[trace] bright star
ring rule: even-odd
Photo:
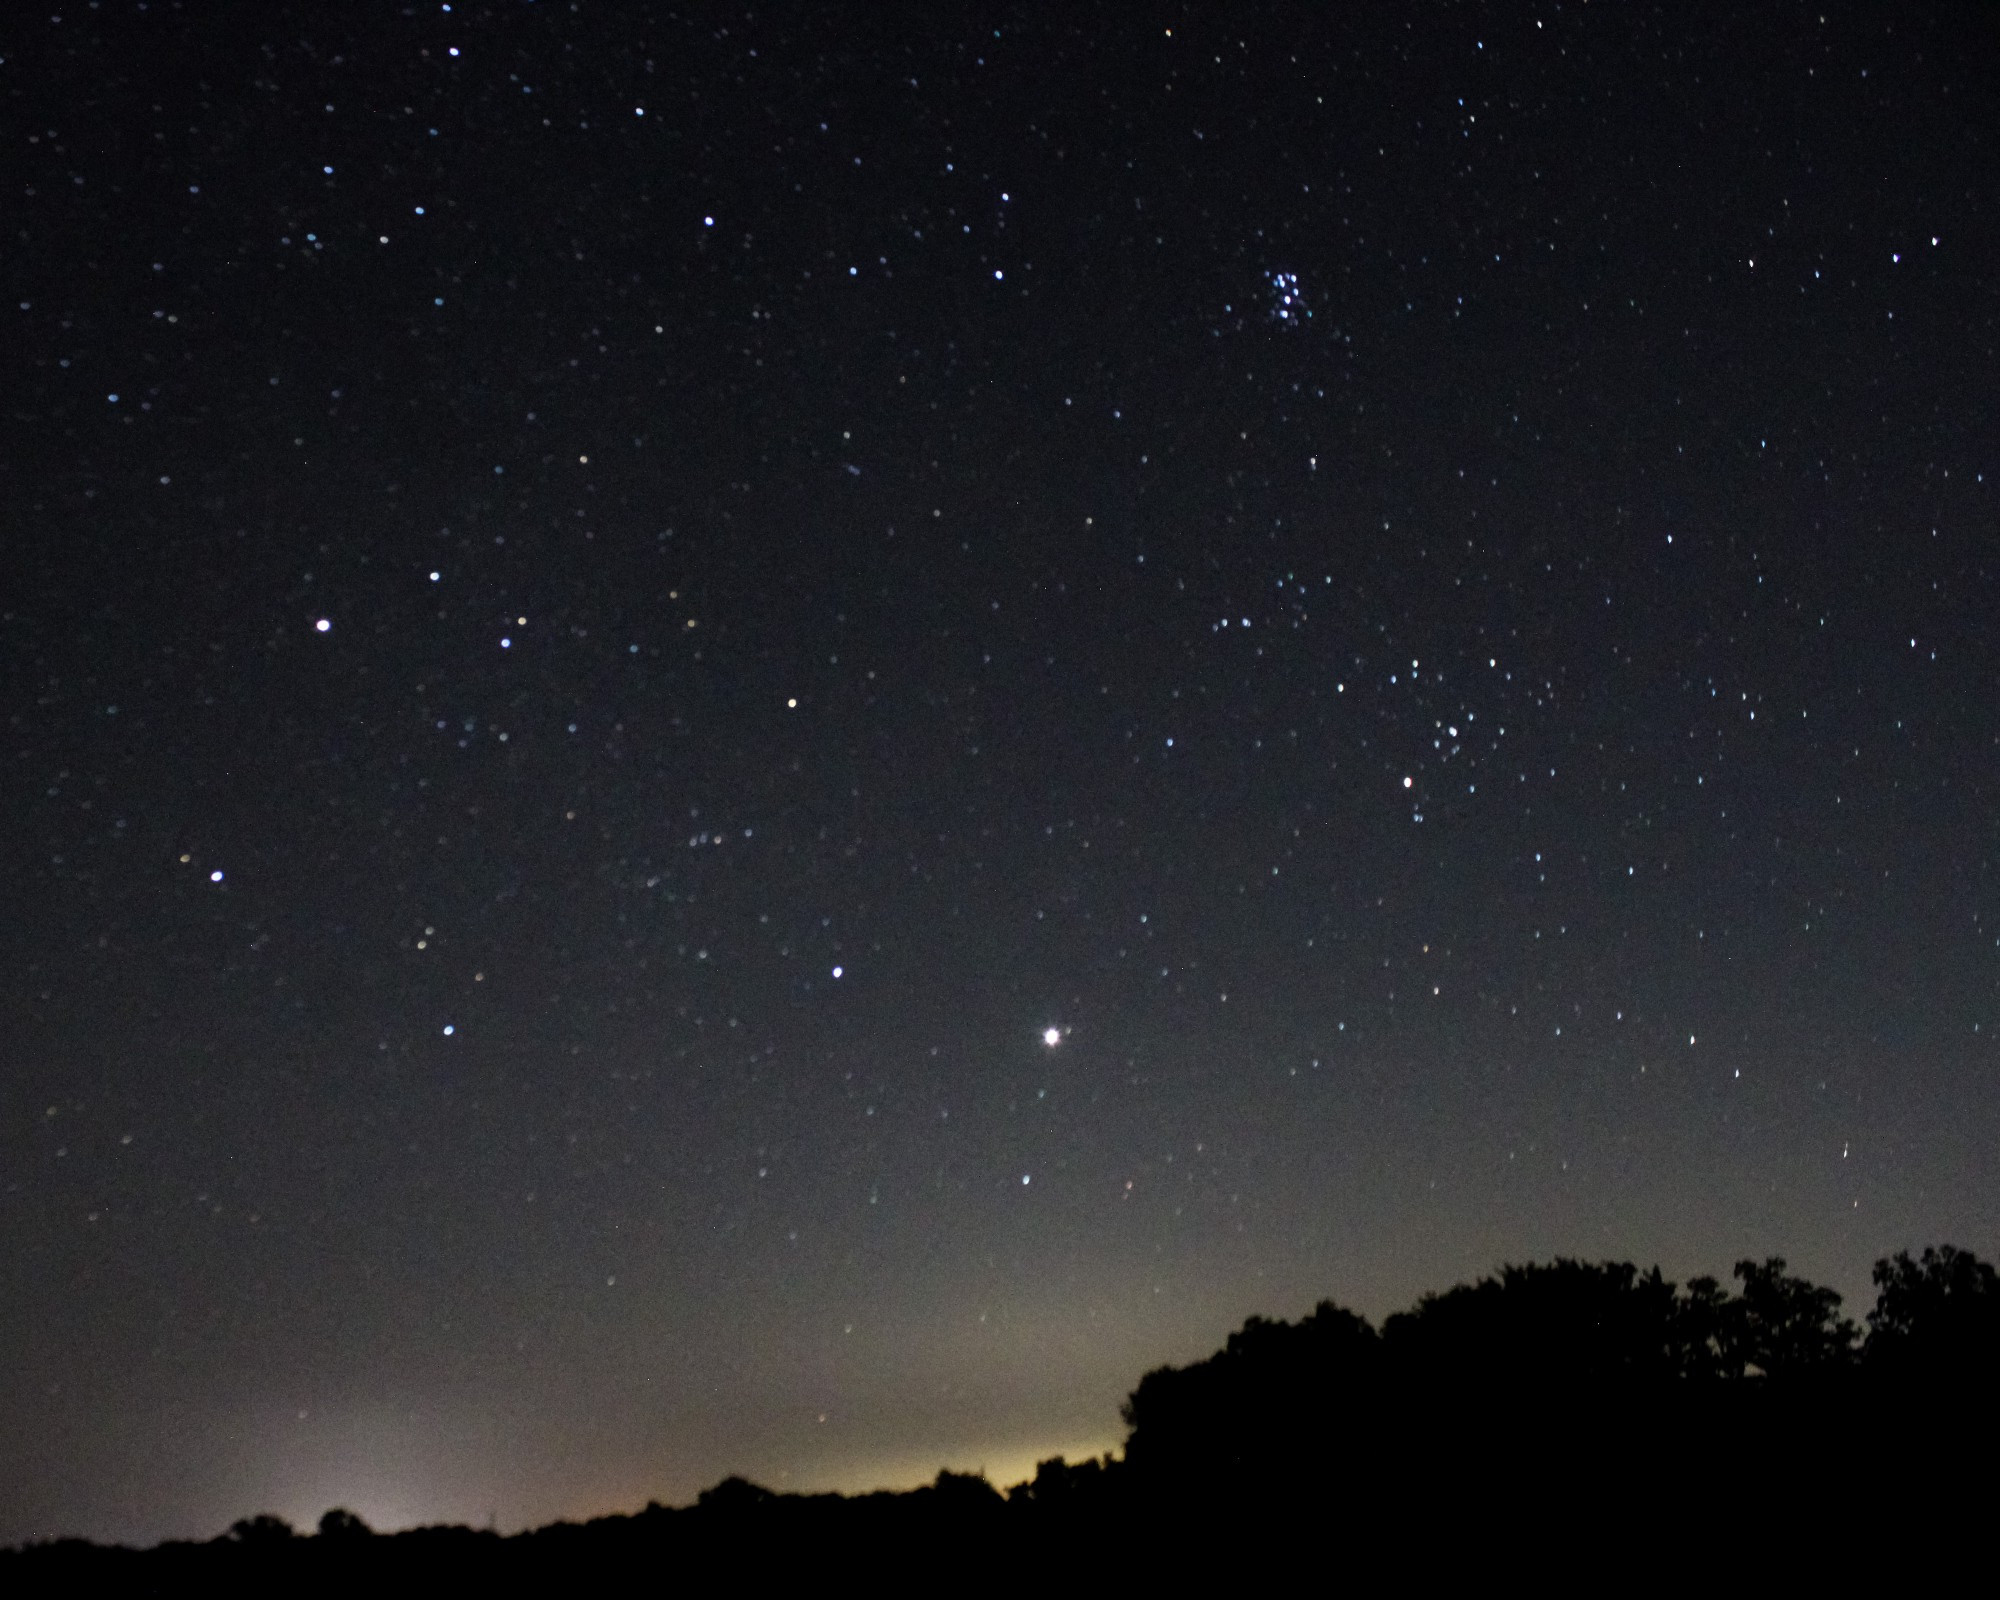
[[[1043,1031],[1042,1038],[1045,1046],[1052,1048],[1059,1044],[1062,1036],[1060,1029],[1054,1026],[1050,1026]]]

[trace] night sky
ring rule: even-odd
[[[0,24],[0,663],[0,1350],[0,1538],[209,1536],[248,1513],[521,1524],[687,1498],[732,1471],[779,1488],[864,1487],[1116,1447],[1119,1402],[1149,1366],[1203,1356],[1248,1314],[1294,1316],[1328,1296],[1374,1317],[1511,1259],[1615,1256],[1684,1276],[1773,1253],[1867,1309],[1872,1260],[1924,1242],[2000,1245],[2000,227],[2000,52],[1989,6],[668,6],[523,0],[416,6],[45,0]]]

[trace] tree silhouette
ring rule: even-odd
[[[1008,1492],[1009,1501],[1068,1512],[1088,1508],[1100,1502],[1106,1493],[1106,1486],[1114,1471],[1113,1458],[1091,1459],[1074,1464],[1059,1456],[1038,1462],[1033,1480],[1013,1486]]]
[[[1165,1367],[1146,1373],[1121,1410],[1128,1427],[1125,1461],[1156,1484],[1174,1483],[1177,1494],[1290,1476],[1308,1456],[1341,1455],[1350,1439],[1370,1426],[1380,1361],[1379,1339],[1363,1317],[1324,1301],[1297,1324],[1251,1317],[1215,1356],[1183,1368]]]
[[[1839,1314],[1842,1297],[1837,1292],[1786,1273],[1784,1257],[1771,1257],[1762,1262],[1738,1261],[1733,1272],[1743,1287],[1724,1320],[1723,1352],[1726,1364],[1738,1375],[1754,1370],[1775,1380],[1825,1375],[1851,1364],[1857,1333],[1854,1324]]]
[[[1704,1275],[1690,1279],[1678,1297],[1669,1336],[1673,1369],[1683,1378],[1699,1381],[1741,1376],[1740,1367],[1732,1366],[1735,1343],[1731,1329],[1731,1305],[1729,1294],[1714,1277]]]
[[[737,1475],[731,1475],[698,1494],[697,1505],[720,1515],[738,1516],[769,1503],[777,1498],[774,1492]]]
[[[1673,1373],[1677,1305],[1674,1287],[1656,1269],[1642,1276],[1631,1263],[1591,1263],[1559,1257],[1552,1263],[1502,1267],[1501,1275],[1422,1297],[1411,1311],[1390,1316],[1382,1334],[1398,1367],[1432,1385],[1477,1386],[1512,1395],[1545,1397],[1585,1387],[1658,1381]]]
[[[1906,1250],[1876,1263],[1873,1272],[1878,1304],[1869,1313],[1864,1359],[1872,1373],[1921,1382],[1975,1383],[1986,1389],[1994,1388],[1996,1358],[2000,1358],[2000,1273],[1972,1253],[1947,1245],[1927,1248],[1914,1261]]]
[[[239,1520],[232,1525],[227,1536],[231,1541],[242,1544],[264,1546],[296,1537],[296,1531],[290,1523],[281,1517],[267,1513]]]
[[[1941,1245],[1879,1260],[1865,1346],[1835,1292],[1789,1273],[1782,1257],[1737,1262],[1734,1291],[1708,1276],[1677,1285],[1629,1263],[1564,1259],[1516,1266],[1420,1299],[1376,1330],[1359,1315],[1326,1301],[1296,1323],[1251,1316],[1207,1359],[1146,1372],[1122,1408],[1129,1430],[1122,1459],[1047,1461],[1003,1497],[982,1475],[943,1471],[921,1489],[858,1495],[778,1493],[734,1476],[701,1493],[695,1506],[558,1524],[512,1536],[444,1526],[377,1535],[348,1510],[328,1510],[310,1541],[273,1514],[238,1521],[223,1538],[141,1552],[68,1541],[0,1553],[0,1591],[349,1594],[365,1586],[542,1594],[587,1567],[616,1588],[667,1570],[737,1572],[745,1555],[798,1562],[802,1578],[878,1561],[885,1550],[925,1574],[1032,1577],[1145,1555],[1182,1581],[1191,1555],[1294,1549],[1322,1562],[1478,1560],[1525,1547],[1522,1531],[1560,1525],[1564,1562],[1654,1546],[1661,1528],[1687,1528],[1737,1560],[1769,1557],[1773,1530],[1812,1529],[1828,1551],[1859,1526],[1974,1527],[1989,1513],[1993,1474],[1982,1449],[2000,1415],[2000,1273],[1969,1252]]]
[[[977,1515],[989,1513],[1002,1505],[1003,1497],[982,1473],[965,1473],[941,1468],[929,1488],[919,1493],[928,1493],[939,1508],[948,1508],[956,1513]]]

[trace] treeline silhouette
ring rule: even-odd
[[[1123,1453],[1077,1464],[1054,1458],[1003,1494],[980,1476],[945,1471],[923,1489],[847,1496],[782,1494],[730,1477],[684,1508],[662,1507],[508,1535],[448,1525],[379,1536],[346,1510],[328,1511],[310,1537],[268,1514],[240,1521],[219,1539],[136,1550],[65,1540],[0,1553],[3,1591],[348,1593],[361,1587],[535,1593],[561,1587],[840,1572],[932,1574],[938,1587],[1053,1576],[1065,1559],[1108,1572],[1166,1572],[1187,1561],[1323,1560],[1329,1575],[1405,1575],[1525,1560],[1523,1571],[1619,1554],[1691,1552],[1765,1569],[1836,1556],[1851,1574],[1900,1529],[1940,1550],[1985,1528],[2000,1474],[1994,1454],[2000,1410],[2000,1274],[1970,1252],[1943,1245],[1878,1261],[1865,1331],[1842,1315],[1840,1295],[1789,1273],[1783,1258],[1738,1262],[1729,1285],[1703,1276],[1680,1285],[1628,1263],[1568,1260],[1518,1266],[1422,1299],[1377,1327],[1328,1301],[1295,1323],[1253,1317],[1208,1359],[1146,1373],[1125,1404]]]

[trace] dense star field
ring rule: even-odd
[[[2000,918],[1994,861],[2000,601],[1996,20],[1988,6],[1299,5],[662,7],[548,0],[356,7],[53,0],[1,23],[1,460],[0,1538],[206,1536],[253,1512],[521,1524],[688,1497],[731,1472],[783,1489],[863,1487],[1109,1449],[1140,1373],[1329,1296],[1373,1317],[1507,1260],[1613,1256],[1685,1276],[1776,1253],[1866,1309],[1871,1260],[1930,1242],[2000,1246]]]

